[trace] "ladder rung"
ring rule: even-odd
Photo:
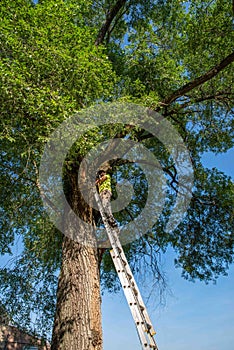
[[[152,325],[147,323],[147,327],[149,331],[152,327]]]
[[[119,269],[116,271],[119,273],[124,273],[124,270],[122,269],[123,270]]]
[[[143,348],[147,350],[152,349],[158,350],[157,346],[153,337],[156,333],[153,328],[145,306],[139,290],[125,255],[119,237],[120,231],[117,227],[113,227],[109,224],[104,212],[101,201],[95,189],[94,194],[97,203],[106,229],[107,235],[112,246],[110,253],[114,264],[122,285],[127,300],[134,320],[137,327],[138,334]]]
[[[131,278],[132,280],[132,274],[131,276],[128,272],[127,275],[130,280]]]
[[[154,330],[152,325],[147,323],[146,322],[146,327],[145,332],[151,335],[152,336],[154,336],[156,333],[156,331]]]
[[[150,330],[152,327],[152,325],[151,325],[147,323],[146,322],[146,327],[147,327],[145,331],[148,332],[150,332]]]

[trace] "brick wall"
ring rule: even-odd
[[[49,344],[46,345],[42,345],[40,340],[37,339],[29,335],[24,332],[13,326],[6,325],[2,324],[2,326],[0,323],[0,350],[50,350],[50,348]]]

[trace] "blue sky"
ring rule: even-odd
[[[173,267],[173,260],[174,256],[172,251],[168,251],[164,256],[164,269],[167,274],[168,282],[171,293],[166,296],[166,306],[152,307],[152,301],[148,310],[157,333],[155,337],[159,350],[232,350],[234,342],[234,266],[231,266],[228,272],[228,276],[219,278],[216,284],[210,284],[206,285],[202,282],[191,283],[181,278],[181,271]],[[111,295],[105,294],[102,303],[103,320],[104,342],[104,350],[142,350],[132,317],[123,293],[122,291],[117,294]],[[234,148],[228,152],[224,154],[216,156],[209,154],[204,155],[203,160],[205,165],[209,168],[216,167],[234,178]],[[155,300],[155,305],[158,305],[158,300]]]
[[[164,258],[166,263],[165,270],[168,275],[168,281],[172,294],[167,296],[166,306],[161,306],[152,311],[148,308],[152,321],[157,332],[155,338],[160,350],[198,350],[233,350],[234,336],[233,330],[234,328],[234,267],[230,268],[228,277],[220,277],[216,284],[206,285],[200,282],[192,283],[186,281],[180,277],[180,271],[173,268],[173,255],[170,251]],[[125,298],[122,292],[116,295],[106,295],[103,299],[103,319],[104,341],[104,350],[118,350],[122,348],[124,350],[141,350],[141,348],[132,318]]]
[[[174,268],[173,263],[174,255],[172,251],[168,251],[163,257],[164,271],[166,271],[169,288],[171,293],[166,294],[166,306],[158,306],[158,300],[155,298],[155,308],[152,301],[148,310],[154,326],[157,332],[155,337],[159,350],[233,350],[234,340],[234,266],[231,267],[227,277],[220,277],[215,285],[213,284],[206,285],[201,282],[192,283],[180,278],[181,271]],[[104,350],[142,350],[130,311],[122,291],[117,294],[105,294],[102,299],[103,326],[104,336]],[[209,154],[204,156],[204,162],[206,166],[211,168],[215,166],[234,178],[234,148],[227,153],[216,157]],[[6,258],[0,257],[0,264],[5,264]],[[139,285],[140,291],[143,286]]]

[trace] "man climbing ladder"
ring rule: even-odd
[[[96,183],[99,189],[99,196],[96,190],[93,192],[104,224],[107,232],[108,238],[112,247],[110,253],[118,275],[134,320],[143,349],[149,350],[152,349],[158,350],[156,343],[154,339],[155,332],[137,285],[123,250],[119,237],[119,229],[116,222],[114,221],[115,225],[113,225],[113,216],[111,212],[110,202],[111,194],[110,179],[104,171],[100,171],[99,176],[100,176]],[[105,192],[102,194],[106,189],[108,192],[106,197]]]
[[[95,183],[98,187],[98,190],[106,216],[109,224],[113,227],[117,227],[117,224],[113,216],[111,209],[111,198],[112,194],[111,189],[111,180],[110,175],[105,172],[104,170],[100,170],[98,173],[97,179]]]

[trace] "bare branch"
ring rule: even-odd
[[[126,1],[127,0],[118,0],[114,6],[109,10],[107,14],[105,23],[104,23],[99,31],[98,35],[96,39],[95,44],[97,46],[103,43],[105,36],[107,33],[110,27],[112,22],[123,6],[125,5]]]
[[[118,16],[115,17],[115,20],[112,26],[112,28],[111,26],[108,30],[107,37],[107,40],[106,38],[107,44],[110,40],[111,35],[118,23],[122,16],[127,13],[127,12],[130,7],[130,5],[129,5],[127,6],[126,6],[124,11],[120,12]]]
[[[186,84],[173,93],[173,94],[162,101],[161,104],[163,106],[167,106],[180,97],[183,96],[190,91],[208,81],[214,77],[221,71],[234,61],[234,52],[229,55],[217,65],[204,74],[193,80],[193,81]]]
[[[196,98],[190,96],[188,100],[185,102],[177,105],[175,109],[172,109],[168,111],[163,115],[166,116],[172,116],[173,114],[178,115],[178,113],[183,114],[198,112],[201,112],[198,110],[192,110],[190,109],[184,112],[180,112],[187,107],[198,103],[212,100],[218,102],[222,102],[227,104],[229,102],[231,103],[234,96],[234,94],[230,92],[226,92],[222,91],[223,92],[217,92],[216,94],[208,95],[203,96]],[[178,123],[179,123],[179,119],[174,120]]]

